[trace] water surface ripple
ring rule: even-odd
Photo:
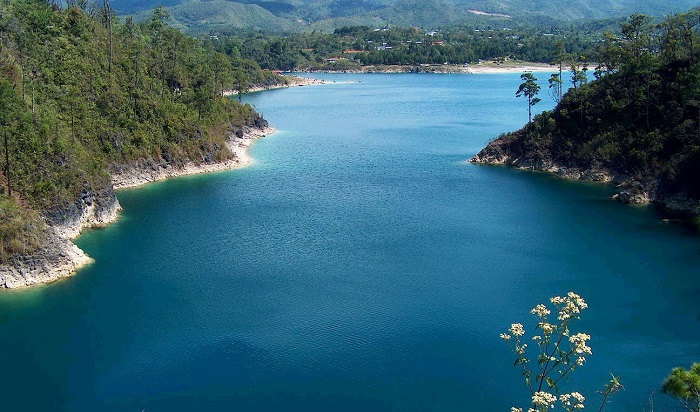
[[[527,120],[527,103],[514,97],[520,77],[511,75],[328,75],[329,85],[273,91],[247,96],[280,132],[253,144],[254,166],[237,171],[177,179],[117,193],[125,210],[120,220],[108,228],[86,232],[76,242],[97,261],[70,279],[27,291],[0,294],[0,358],[6,374],[0,393],[7,410],[104,411],[181,411],[204,410],[274,411],[507,411],[512,406],[527,407],[528,396],[512,357],[498,335],[520,320],[531,330],[530,308],[552,296],[576,290],[590,305],[580,329],[592,335],[593,355],[565,389],[582,391],[595,409],[597,393],[612,372],[619,374],[626,388],[606,410],[639,412],[656,390],[655,409],[665,408],[659,385],[671,368],[700,360],[700,241],[680,228],[660,222],[651,210],[621,205],[609,200],[610,188],[497,167],[474,166],[463,162],[501,132],[518,128]],[[536,109],[552,107],[546,98]]]

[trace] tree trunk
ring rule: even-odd
[[[564,61],[560,60],[559,65],[559,73],[558,94],[558,101],[557,103],[561,102],[563,94],[563,62]]]
[[[24,102],[26,97],[25,78],[25,71],[23,61],[24,61],[23,50],[20,40],[19,54],[20,53],[19,59],[21,72],[21,83],[22,95],[22,99]]]
[[[105,0],[105,9],[107,26],[109,38],[109,56],[108,71],[110,74],[112,70],[113,58],[113,37],[112,33],[111,14],[111,10],[109,0]]]
[[[8,191],[8,196],[12,196],[11,184],[10,169],[9,152],[8,145],[7,132],[6,130],[4,134],[5,158],[6,156],[5,172],[7,181]]]

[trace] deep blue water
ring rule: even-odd
[[[620,375],[625,388],[605,410],[632,411],[649,410],[648,399],[654,392],[655,411],[669,410],[658,386],[671,369],[700,359],[700,238],[675,225],[662,223],[651,209],[621,205],[609,199],[613,189],[602,185],[563,181],[541,174],[464,163],[491,139],[528,121],[525,101],[513,97],[520,78],[514,75],[326,75],[332,84],[259,93],[246,97],[280,132],[254,143],[251,152],[257,162],[244,170],[181,178],[117,193],[124,210],[120,220],[106,229],[86,231],[76,243],[97,261],[70,279],[30,290],[0,294],[0,360],[5,372],[0,392],[5,410],[106,411],[508,411],[511,406],[527,407],[529,397],[508,349],[498,336],[516,321],[532,330],[531,308],[553,296],[576,290],[590,304],[578,329],[592,335],[593,355],[564,388],[584,392],[594,410],[610,372]],[[539,110],[552,107],[544,91]]]

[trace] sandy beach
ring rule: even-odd
[[[449,74],[487,74],[510,73],[535,72],[553,72],[557,70],[556,66],[544,63],[539,63],[516,61],[496,62],[485,61],[474,64],[456,65],[432,65],[428,64],[416,65],[375,65],[364,66],[354,69],[334,71],[328,70],[309,71],[312,73],[387,73],[426,73]]]
[[[509,61],[502,63],[484,62],[477,64],[462,66],[462,72],[470,74],[486,74],[509,73],[536,72],[553,72],[558,70],[558,66],[542,63],[520,62],[513,62]]]

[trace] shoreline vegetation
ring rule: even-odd
[[[69,276],[93,260],[70,241],[86,228],[103,227],[116,220],[121,209],[114,190],[135,187],[173,177],[234,169],[248,165],[253,161],[246,151],[255,139],[274,133],[275,129],[249,108],[251,112],[243,123],[218,122],[208,126],[210,132],[226,136],[223,143],[201,143],[201,151],[194,154],[171,152],[171,148],[163,147],[152,154],[123,161],[109,161],[107,182],[84,188],[75,204],[56,205],[56,211],[46,210],[44,228],[34,228],[36,239],[31,239],[40,246],[14,256],[0,264],[0,288],[19,288],[50,282]],[[678,181],[670,185],[665,175],[631,168],[634,164],[616,164],[611,154],[618,153],[607,145],[604,152],[594,154],[593,159],[576,158],[574,153],[558,153],[550,135],[557,127],[566,132],[569,123],[575,128],[594,124],[587,118],[597,113],[589,102],[598,89],[612,91],[619,87],[613,83],[623,73],[634,74],[640,70],[636,65],[614,68],[610,62],[603,62],[597,67],[607,67],[599,82],[608,84],[605,88],[580,87],[562,99],[555,111],[538,116],[521,131],[501,136],[469,161],[473,163],[509,164],[517,167],[553,172],[568,178],[620,183],[621,190],[616,199],[629,203],[660,203],[669,211],[697,217],[699,209],[694,189],[677,191]],[[513,60],[500,61],[484,61],[471,65],[371,65],[345,70],[305,70],[306,73],[427,73],[488,74],[534,72],[552,72],[558,69],[556,65]],[[274,81],[259,82],[237,90],[220,88],[220,97],[281,88],[327,84],[324,80],[297,76],[293,72]],[[189,139],[203,139],[198,125]],[[648,129],[651,116],[650,105],[645,112]],[[659,78],[665,77],[663,64],[659,64]],[[569,119],[563,118],[576,111],[580,116]],[[209,107],[198,108],[200,118]],[[683,169],[673,177],[686,175]],[[611,159],[601,162],[603,154]],[[631,124],[640,125],[637,118]]]
[[[697,45],[700,39],[696,31],[684,29],[699,25],[700,10],[672,16],[658,25],[645,16],[635,15],[621,25],[621,29],[629,38],[605,37],[601,43],[594,81],[589,81],[572,62],[573,87],[563,95],[559,94],[557,106],[536,116],[520,130],[498,136],[468,162],[486,164],[501,164],[522,169],[553,173],[563,178],[614,183],[619,192],[613,198],[624,203],[657,206],[665,216],[687,222],[700,230],[700,182],[697,178],[700,167],[700,50]],[[522,74],[521,90],[526,87],[531,91],[528,110],[539,100],[534,98],[540,89],[533,75]],[[550,89],[562,81],[554,75],[549,79]]]
[[[124,164],[114,163],[109,167],[110,185],[103,193],[84,193],[73,208],[59,218],[57,223],[47,222],[47,227],[41,242],[42,246],[33,252],[16,256],[8,262],[0,263],[0,288],[15,289],[48,283],[70,276],[93,260],[72,242],[84,229],[104,227],[115,221],[121,209],[115,193],[119,189],[140,187],[149,183],[182,176],[230,170],[245,167],[253,162],[247,150],[255,140],[273,134],[276,130],[261,118],[253,123],[227,133],[226,147],[230,155],[219,160],[198,162],[188,160],[179,164],[171,164],[161,159],[157,162],[152,158],[142,158]],[[553,65],[512,61],[498,64],[490,62],[472,66],[437,65],[421,67],[424,71],[418,71],[415,66],[368,66],[354,73],[440,73],[483,74],[514,73],[524,70],[541,72],[552,71]],[[249,87],[245,92],[250,93],[276,89],[328,84],[325,80],[297,76],[292,73],[280,77],[284,80],[270,85]],[[235,90],[223,90],[223,96],[236,96],[239,92]],[[348,73],[348,71],[310,71],[307,73]]]
[[[252,164],[254,160],[248,153],[248,149],[256,139],[268,136],[276,132],[275,127],[265,126],[260,128],[245,126],[240,137],[234,134],[226,141],[228,150],[232,153],[232,157],[218,162],[198,163],[190,161],[180,168],[170,167],[166,164],[152,164],[121,167],[112,173],[112,183],[115,190],[139,187],[148,184],[176,177],[231,170],[242,168]]]
[[[33,253],[17,256],[10,262],[0,264],[0,289],[20,289],[53,282],[73,275],[81,268],[95,261],[72,242],[85,229],[105,227],[118,219],[121,209],[115,191],[120,189],[141,187],[150,183],[183,176],[232,170],[250,166],[255,160],[249,155],[248,150],[255,140],[269,136],[277,131],[264,120],[258,117],[254,123],[227,132],[226,147],[230,155],[218,161],[195,162],[190,160],[182,164],[175,165],[164,162],[156,162],[152,159],[141,159],[125,164],[114,164],[110,166],[110,175],[111,185],[105,193],[89,194],[78,201],[77,208],[58,224],[48,224],[41,247]],[[275,89],[325,84],[324,80],[288,75],[284,75],[283,82],[273,85],[252,87],[246,92],[256,92]],[[235,95],[236,91],[224,91],[225,96]]]
[[[274,72],[262,69],[255,61],[242,57],[209,38],[195,39],[170,26],[168,11],[159,7],[147,18],[138,22],[128,17],[123,20],[112,14],[108,3],[87,7],[87,2],[55,4],[30,0],[14,0],[0,4],[0,26],[4,28],[0,41],[0,145],[2,171],[0,179],[0,288],[14,288],[49,282],[68,275],[90,259],[69,241],[87,227],[108,225],[120,209],[114,187],[133,186],[172,176],[234,167],[244,161],[245,137],[252,132],[266,134],[267,123],[253,107],[223,95],[225,90],[238,87],[244,91],[257,86],[271,86],[290,81]]]
[[[79,236],[84,229],[105,227],[118,219],[119,213],[122,209],[113,190],[139,187],[151,183],[171,178],[190,175],[238,169],[252,164],[253,160],[248,153],[249,148],[255,140],[274,134],[276,129],[266,124],[260,126],[246,126],[237,133],[231,133],[227,141],[227,146],[231,153],[231,157],[218,162],[207,162],[197,163],[190,161],[181,167],[145,162],[127,165],[113,166],[115,170],[112,175],[112,186],[106,196],[94,196],[79,201],[79,213],[61,224],[47,226],[43,247],[31,254],[18,256],[9,263],[0,264],[0,288],[17,289],[53,282],[73,275],[81,268],[93,262],[92,258],[70,241]]]
[[[180,164],[171,164],[162,160],[157,162],[152,158],[143,158],[122,164],[114,163],[109,167],[110,186],[101,193],[84,193],[75,205],[56,222],[48,222],[41,240],[41,246],[32,252],[15,256],[9,262],[0,263],[0,288],[17,289],[53,282],[73,275],[81,268],[94,261],[72,242],[84,229],[104,227],[117,220],[121,209],[115,191],[120,189],[140,187],[149,183],[182,176],[230,170],[245,167],[254,162],[247,151],[254,141],[273,133],[277,130],[261,118],[253,123],[227,133],[226,147],[230,155],[219,160],[196,162],[189,160]],[[423,73],[450,73],[473,74],[510,73],[523,70],[551,71],[552,65],[520,62],[508,62],[503,64],[481,64],[473,67],[455,66],[428,66]],[[283,81],[276,84],[250,87],[244,92],[249,93],[276,89],[328,84],[324,80],[287,74],[282,77]],[[356,73],[417,73],[415,66],[368,66]],[[226,90],[221,93],[229,97],[238,95],[237,90]]]
[[[114,190],[139,187],[151,183],[177,177],[238,169],[254,164],[254,159],[248,154],[248,150],[255,140],[268,136],[276,132],[276,128],[264,122],[261,126],[251,125],[245,126],[238,131],[230,134],[226,141],[226,145],[233,157],[216,162],[209,162],[197,163],[190,161],[181,167],[170,167],[166,164],[152,164],[144,165],[118,166],[112,170],[111,179]],[[252,93],[271,90],[326,84],[324,80],[288,75],[283,75],[284,82],[265,86],[255,86],[248,89],[245,93]],[[225,90],[223,96],[237,96],[239,91],[233,90]]]

